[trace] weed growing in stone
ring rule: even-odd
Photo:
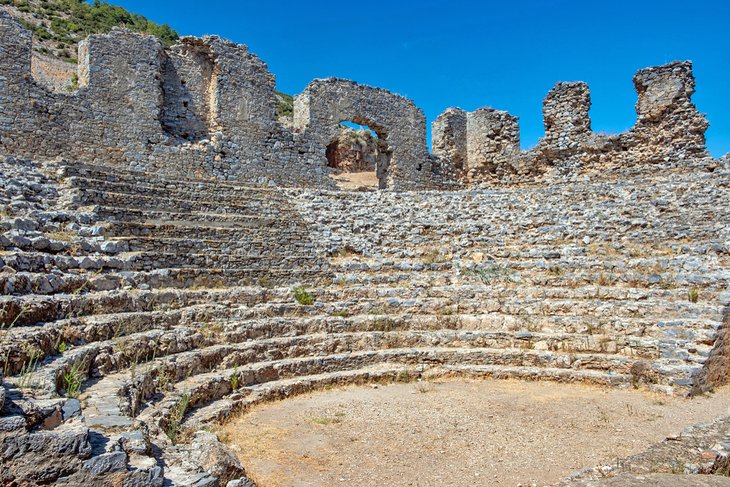
[[[29,346],[25,349],[28,359],[23,365],[20,372],[20,379],[18,383],[18,388],[28,388],[33,386],[33,376],[38,366],[39,361],[42,355],[42,351],[33,346]]]
[[[489,285],[495,282],[508,282],[512,283],[519,282],[518,275],[516,271],[500,265],[493,265],[489,266],[475,266],[471,268],[464,268],[459,271],[464,276],[474,277],[478,279],[485,285]]]
[[[240,378],[240,374],[238,370],[238,368],[234,368],[234,372],[230,378],[230,385],[232,390],[234,390],[238,389]]]
[[[158,370],[157,379],[157,387],[158,391],[162,392],[163,391],[168,390],[169,386],[171,383],[171,376],[169,372],[163,367]]]
[[[77,398],[80,393],[82,381],[82,375],[81,371],[83,366],[82,363],[76,363],[64,375],[64,385],[66,396],[70,398]]]
[[[699,296],[699,292],[697,288],[693,288],[688,291],[688,300],[692,303],[697,303],[698,301]]]
[[[177,404],[172,408],[166,431],[167,436],[171,440],[173,444],[176,444],[178,438],[180,425],[188,408],[190,400],[190,394],[186,391],[180,398]]]
[[[293,289],[294,299],[301,305],[312,305],[315,300],[313,294],[309,292],[302,286],[298,286]]]

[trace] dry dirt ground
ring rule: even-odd
[[[319,392],[259,407],[227,424],[220,432],[220,437],[234,448],[251,476],[263,487],[346,486],[525,486],[550,484],[582,467],[603,464],[640,451],[694,423],[710,420],[730,411],[730,389],[724,388],[710,395],[691,399],[671,398],[640,391],[609,389],[582,385],[510,381],[449,381],[440,383],[414,383],[356,387]]]
[[[338,187],[345,190],[368,189],[378,189],[379,182],[374,170],[367,172],[348,172],[337,174],[331,176],[335,181]]]

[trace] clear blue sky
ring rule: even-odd
[[[631,79],[637,69],[676,60],[693,60],[698,89],[693,99],[712,124],[707,135],[710,152],[717,157],[730,151],[730,6],[729,0],[701,1],[584,0],[506,1],[499,2],[468,0],[403,2],[378,0],[360,1],[274,1],[110,0],[155,21],[169,24],[183,35],[215,34],[245,44],[265,61],[276,76],[278,90],[296,95],[315,77],[339,76],[394,91],[410,98],[425,111],[429,124],[449,105],[471,110],[488,105],[520,117],[522,148],[532,147],[543,133],[541,110],[543,97],[557,81],[585,80],[591,88],[593,129],[616,134],[634,125],[636,96]]]

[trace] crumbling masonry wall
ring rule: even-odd
[[[691,62],[685,61],[640,70],[633,78],[638,96],[636,107],[637,120],[633,128],[623,134],[607,135],[592,132],[589,114],[591,103],[589,87],[583,82],[557,83],[544,99],[543,108],[545,135],[532,150],[519,152],[511,143],[520,139],[515,117],[512,124],[506,113],[490,109],[480,109],[467,115],[466,139],[471,141],[465,162],[463,158],[463,138],[454,138],[451,134],[463,130],[463,122],[452,114],[459,112],[449,109],[433,123],[433,142],[441,166],[452,166],[463,182],[473,182],[514,175],[538,174],[556,168],[565,173],[574,172],[588,166],[621,166],[667,162],[671,160],[688,160],[709,157],[705,147],[705,132],[709,124],[703,114],[699,113],[691,100],[695,85]]]
[[[589,87],[584,83],[558,83],[544,99],[545,137],[530,151],[520,151],[517,117],[487,107],[468,113],[459,109],[449,109],[433,122],[433,156],[426,149],[426,121],[423,113],[412,101],[387,91],[336,78],[314,80],[295,100],[294,121],[283,125],[275,119],[275,80],[265,63],[242,46],[214,37],[182,38],[179,44],[166,50],[156,38],[116,28],[110,34],[90,36],[79,48],[78,89],[69,93],[44,77],[39,63],[32,67],[31,34],[5,12],[0,12],[0,153],[39,159],[64,158],[81,162],[106,164],[159,173],[302,187],[334,188],[325,148],[339,136],[340,122],[349,121],[370,126],[393,154],[386,167],[378,167],[384,188],[401,190],[455,187],[483,182],[515,181],[537,177],[546,172],[573,173],[587,167],[604,168],[707,158],[704,135],[709,123],[690,100],[695,88],[691,62],[678,62],[640,70],[633,79],[638,94],[636,124],[628,132],[611,136],[591,132]]]
[[[332,78],[314,80],[294,99],[294,127],[324,156],[324,149],[340,135],[340,122],[352,122],[370,127],[387,145],[392,154],[389,166],[386,170],[386,186],[395,189],[412,189],[428,187],[431,170],[426,142],[426,119],[422,111],[410,100],[385,90],[358,84],[348,80]]]
[[[467,114],[467,158],[468,162],[467,181],[474,181],[486,174],[494,174],[498,176],[515,172],[514,162],[520,151],[520,139],[518,119],[506,112],[487,108],[482,108]]]
[[[39,159],[64,158],[83,162],[119,165],[152,172],[275,183],[280,185],[330,187],[325,161],[308,144],[297,141],[293,133],[275,123],[275,80],[264,63],[242,46],[215,37],[183,38],[178,46],[166,50],[156,38],[117,28],[107,35],[93,35],[79,45],[79,89],[71,93],[52,92],[34,79],[31,70],[31,34],[5,12],[0,13],[0,152]]]
[[[451,169],[447,176],[456,179],[462,179],[467,166],[467,112],[459,108],[451,107],[441,114],[432,124],[432,153],[440,160],[445,160],[451,162],[445,166]]]

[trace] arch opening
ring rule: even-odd
[[[354,190],[384,189],[386,185],[387,174],[392,155],[392,151],[387,144],[384,131],[379,127],[372,127],[362,120],[350,122],[340,122],[338,133],[326,147],[327,166],[333,169],[332,176],[340,188]]]

